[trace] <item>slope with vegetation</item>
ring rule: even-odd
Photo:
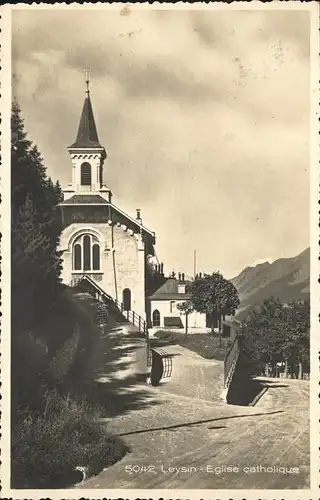
[[[81,379],[87,371],[83,370],[94,346],[94,335],[91,318],[84,318],[60,281],[61,257],[57,249],[61,228],[58,205],[62,198],[62,194],[59,183],[54,184],[48,175],[37,147],[27,137],[18,104],[14,102],[12,110],[11,185],[12,229],[11,320],[11,408],[12,430],[11,435],[12,487],[39,487],[57,484],[58,478],[71,474],[76,466],[89,466],[93,469],[99,465],[106,466],[121,456],[125,449],[121,442],[110,436],[98,422],[99,411],[74,396],[71,381],[72,370],[77,374],[77,385],[81,387]]]

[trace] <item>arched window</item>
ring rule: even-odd
[[[82,266],[82,261],[81,257],[82,251],[81,245],[78,243],[74,245],[73,258],[74,256],[74,270],[81,270]]]
[[[92,178],[91,171],[91,167],[90,163],[86,162],[81,165],[81,185],[84,186],[90,186],[91,184],[91,176]]]
[[[153,311],[152,320],[153,326],[158,327],[160,326],[160,313],[157,309]]]
[[[93,243],[92,251],[93,259],[92,257],[93,264],[92,268],[94,269],[92,270],[99,270],[100,268],[100,249],[99,244],[95,243],[94,245]]]
[[[73,261],[73,270],[78,271],[100,271],[100,246],[97,237],[93,235],[89,234],[85,234],[78,237],[75,241],[73,245],[72,251]]]
[[[83,266],[84,270],[90,270],[91,268],[91,240],[90,236],[86,235],[83,238],[83,258],[84,264]]]
[[[127,311],[131,310],[131,293],[130,289],[126,288],[123,291],[123,308],[126,312]]]

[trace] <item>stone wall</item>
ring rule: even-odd
[[[124,226],[105,223],[94,223],[90,224],[80,223],[74,223],[67,227],[63,232],[60,239],[60,249],[63,253],[63,264],[62,279],[65,284],[71,285],[73,280],[85,273],[82,271],[73,271],[72,258],[72,245],[76,238],[82,234],[92,234],[98,238],[100,246],[100,271],[89,271],[88,273],[92,279],[96,280],[100,287],[104,289],[108,294],[122,302],[123,300],[123,290],[128,287],[131,292],[131,308],[145,319],[145,246],[140,234],[135,234]]]

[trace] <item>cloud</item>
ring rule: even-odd
[[[51,174],[66,184],[70,180],[71,165],[66,148],[75,138],[84,95],[84,69],[87,63],[91,69],[92,100],[100,140],[109,152],[104,172],[106,181],[115,193],[115,203],[132,213],[137,205],[141,207],[145,223],[156,231],[159,257],[171,267],[191,272],[193,248],[198,248],[200,264],[205,272],[217,268],[227,273],[247,266],[261,255],[269,255],[274,258],[293,255],[308,246],[309,122],[309,25],[308,14],[302,11],[265,12],[235,11],[158,11],[132,9],[129,16],[120,15],[120,8],[111,10],[25,10],[13,11],[14,92],[18,98],[25,117],[27,130],[40,149]]]

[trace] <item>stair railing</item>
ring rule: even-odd
[[[148,332],[147,323],[139,314],[132,310],[124,310],[124,304],[111,296],[106,292],[88,275],[84,274],[76,277],[71,281],[71,286],[76,286],[85,281],[89,282],[98,294],[98,295],[103,297],[117,309],[127,320],[130,323],[138,328],[139,332],[144,334],[148,340]]]

